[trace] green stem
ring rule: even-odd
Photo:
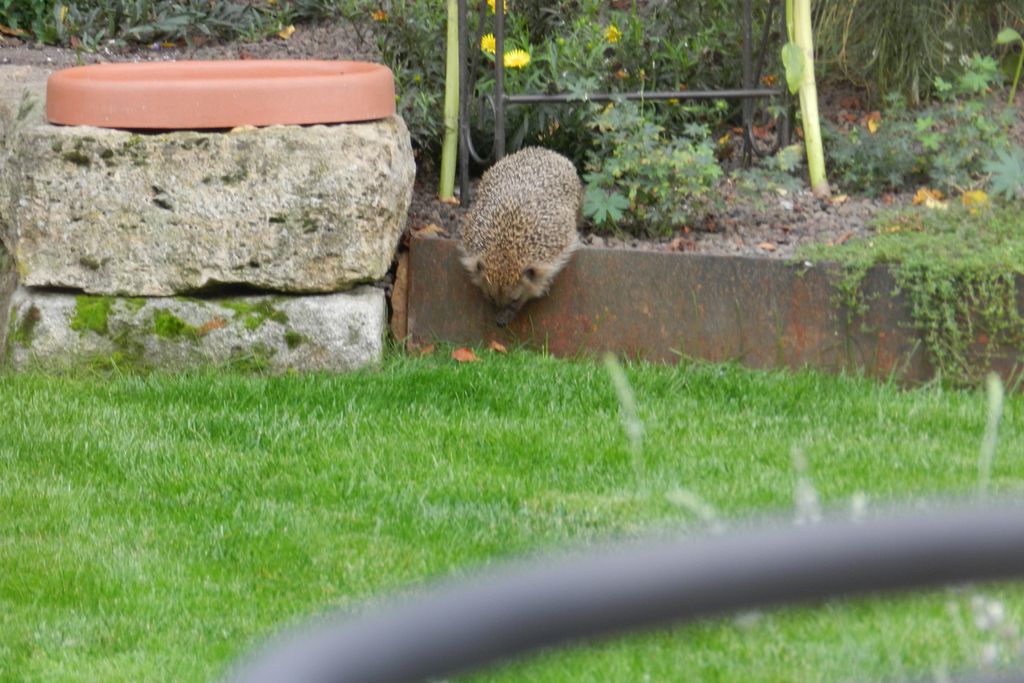
[[[1019,83],[1022,71],[1022,66],[1024,66],[1024,40],[1021,43],[1021,53],[1016,70],[1008,100],[1008,104],[1012,104],[1014,103],[1016,91]]]
[[[459,59],[458,22],[457,0],[447,0],[447,43],[444,112],[444,132],[441,162],[439,196],[441,200],[448,200],[453,198],[458,138],[459,81],[458,63]]]
[[[787,0],[787,8],[792,8],[792,13],[787,17],[793,32],[792,40],[804,53],[804,67],[799,92],[805,144],[812,192],[819,198],[830,196],[830,189],[826,175],[822,140],[819,117],[813,55],[813,44],[810,0]]]

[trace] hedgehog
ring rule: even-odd
[[[508,324],[526,302],[545,294],[554,278],[565,265],[578,245],[577,227],[581,214],[583,188],[574,166],[570,160],[552,151],[536,147],[528,147],[499,161],[483,175],[477,191],[477,197],[462,226],[461,260],[473,282],[498,309],[496,324],[502,327]]]

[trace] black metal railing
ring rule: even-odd
[[[769,524],[751,530],[696,539],[640,543],[589,551],[573,557],[508,567],[471,580],[450,585],[359,619],[324,621],[295,633],[246,662],[230,677],[236,683],[401,683],[442,678],[536,650],[629,631],[739,611],[970,582],[1024,578],[1024,505],[1018,504],[966,505],[905,513],[869,520],[828,520],[804,526]]]
[[[494,89],[490,99],[494,120],[493,146],[487,155],[479,154],[473,144],[470,123],[470,96],[475,89],[468,79],[472,70],[469,54],[474,53],[468,41],[467,0],[458,0],[459,80],[460,103],[459,110],[459,161],[460,195],[464,204],[469,200],[469,158],[481,164],[500,160],[505,154],[505,110],[507,105],[560,104],[609,101],[618,99],[637,100],[689,100],[738,99],[742,101],[743,156],[744,164],[750,160],[753,153],[771,154],[790,137],[787,117],[774,145],[764,151],[755,145],[753,133],[755,99],[788,96],[786,88],[756,88],[764,68],[771,27],[778,7],[780,34],[786,36],[785,0],[770,0],[755,60],[753,38],[752,0],[742,0],[742,83],[740,88],[726,89],[642,92],[589,93],[582,95],[563,93],[541,94],[507,94],[504,85],[504,7],[500,0],[495,3],[494,24],[495,51],[494,70]],[[486,17],[487,0],[479,0],[479,13]],[[479,45],[484,23],[482,19],[473,46]]]

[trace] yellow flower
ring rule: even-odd
[[[979,208],[989,205],[989,196],[983,190],[971,190],[963,193],[961,199],[963,206],[968,207],[971,214],[977,214]]]
[[[491,12],[494,13],[496,10],[496,0],[487,0]],[[509,13],[508,12],[508,1],[504,0],[503,5],[503,9],[505,14]]]
[[[529,64],[531,60],[529,53],[521,49],[515,49],[504,53],[504,66],[507,68],[521,68]]]
[[[388,17],[388,13],[383,10],[377,10],[372,13],[371,17],[374,21],[381,22],[385,21]]]
[[[608,42],[613,44],[619,42],[621,38],[622,33],[613,23],[606,28],[604,32],[604,36]]]
[[[480,48],[483,52],[494,55],[496,50],[495,36],[489,33],[484,35],[481,37]]]

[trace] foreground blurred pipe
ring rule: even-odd
[[[246,683],[404,682],[440,678],[543,647],[630,630],[742,610],[964,582],[1024,577],[1024,506],[1003,504],[984,508],[969,506],[900,514],[868,521],[827,521],[808,526],[765,525],[761,528],[711,537],[626,545],[497,570],[471,581],[440,587],[434,592],[356,620],[314,624],[301,633],[293,633],[243,665],[231,680]]]

